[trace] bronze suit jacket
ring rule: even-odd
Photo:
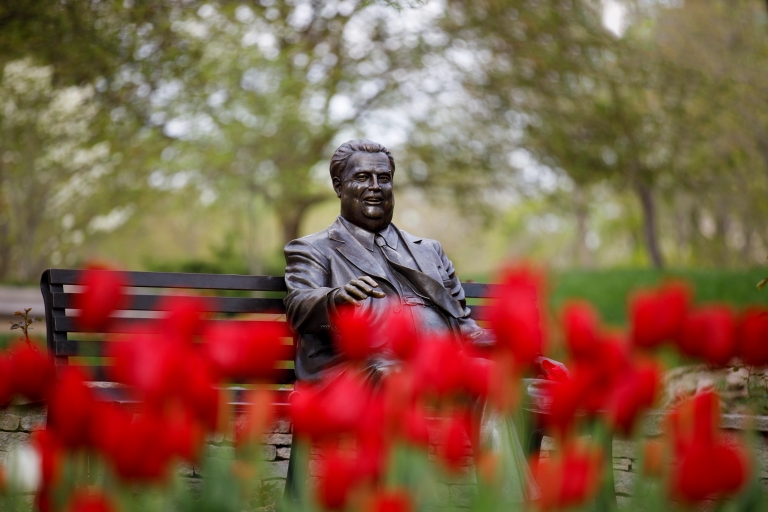
[[[331,310],[330,297],[333,291],[342,287],[352,279],[367,275],[378,281],[386,280],[383,269],[373,256],[337,219],[330,227],[322,231],[293,241],[285,246],[286,269],[285,276],[288,293],[284,300],[288,322],[296,337],[295,372],[299,380],[312,380],[318,378],[324,370],[341,362],[341,358],[335,349],[332,341],[330,315]],[[462,287],[451,263],[437,241],[418,237],[398,229],[402,239],[415,259],[420,271],[406,276],[413,287],[422,296],[429,297],[463,335],[474,337],[484,331],[470,317]]]

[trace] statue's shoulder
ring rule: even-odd
[[[338,230],[338,220],[327,228],[318,232],[296,239],[288,243],[284,248],[288,249],[292,247],[309,246],[316,248],[323,247],[330,244],[330,241],[334,232]]]
[[[414,235],[404,230],[398,228],[400,232],[402,237],[408,242],[417,244],[434,249],[436,252],[440,252],[442,250],[440,242],[434,239]]]

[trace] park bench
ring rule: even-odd
[[[72,365],[84,366],[94,382],[109,383],[105,356],[105,334],[131,332],[137,325],[152,326],[152,316],[158,318],[162,297],[180,294],[184,291],[193,291],[197,294],[217,295],[215,300],[208,301],[213,322],[228,322],[261,320],[286,321],[283,300],[286,290],[284,278],[275,276],[228,275],[163,272],[123,272],[130,285],[130,301],[121,314],[121,321],[110,324],[109,331],[101,336],[78,332],[74,318],[77,291],[75,287],[80,280],[82,270],[68,269],[49,269],[42,274],[40,285],[45,307],[47,346],[57,367]],[[288,399],[296,379],[293,369],[293,351],[272,383],[277,386],[275,406],[278,415],[286,415]],[[467,282],[462,285],[474,318],[481,323],[487,318],[485,306],[476,304],[488,294],[491,285]],[[528,429],[522,441],[527,455],[539,454],[544,432],[538,427]],[[128,405],[131,401],[116,388],[100,386],[107,400]],[[231,405],[239,411],[248,406],[239,388],[235,388]],[[286,487],[288,492],[293,476],[294,460],[291,456]],[[528,409],[533,415],[542,414],[540,410]]]

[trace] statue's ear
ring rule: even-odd
[[[341,182],[340,177],[336,176],[332,178],[333,187],[335,191],[338,198],[342,197],[341,196]]]

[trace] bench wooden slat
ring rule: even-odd
[[[131,286],[140,287],[165,288],[180,288],[259,291],[266,291],[285,292],[286,288],[284,278],[279,276],[261,276],[218,274],[207,274],[164,272],[150,272],[124,271],[123,273],[129,281]],[[78,284],[82,270],[68,269],[49,269],[49,283],[53,284],[72,285]]]
[[[135,318],[117,318],[114,322],[110,322],[110,326],[103,333],[158,333],[162,332],[162,322],[157,319]],[[53,318],[54,330],[68,333],[81,332],[76,323],[76,317],[72,316]],[[237,320],[215,319],[206,321],[210,323],[223,323],[230,324],[233,322],[239,322],[258,323],[266,320]]]
[[[272,313],[281,314],[285,312],[285,307],[282,299],[270,298],[224,297],[205,297],[205,304],[208,312],[225,313]],[[148,311],[158,311],[158,306],[168,296],[160,295],[137,295],[130,295],[130,303],[123,310]],[[53,307],[65,308],[70,309],[75,307],[77,299],[81,294],[75,293],[52,293]]]
[[[94,381],[103,382],[113,382],[109,377],[110,366],[98,365],[69,365],[80,369]],[[292,384],[296,381],[294,369],[290,368],[279,368],[274,370],[274,378],[270,380],[271,383],[276,384]]]
[[[55,342],[55,356],[76,357],[106,357],[109,351],[109,345],[114,342],[100,339],[96,340],[84,340],[69,339],[65,340],[60,340]],[[286,350],[286,355],[283,361],[288,361],[293,362],[295,354],[295,346],[291,343]]]

